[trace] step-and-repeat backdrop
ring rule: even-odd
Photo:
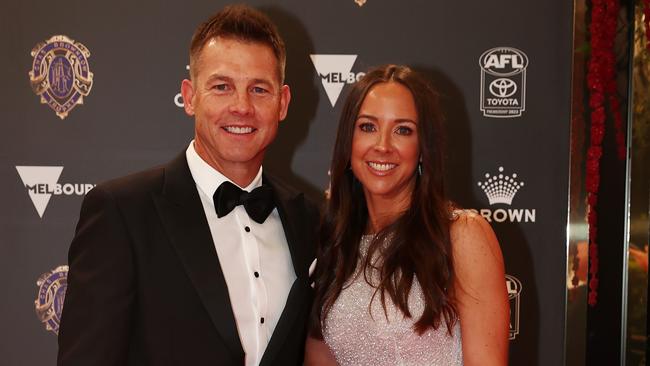
[[[277,23],[288,47],[287,80],[293,94],[288,119],[281,124],[278,138],[268,154],[265,168],[293,183],[313,198],[320,199],[328,183],[328,167],[338,116],[348,89],[370,66],[387,63],[409,64],[428,75],[442,94],[450,141],[448,174],[453,199],[466,208],[476,209],[493,225],[504,252],[511,309],[511,365],[560,365],[564,346],[572,20],[572,2],[479,1],[315,0],[249,1],[270,15]],[[0,303],[0,365],[53,365],[56,356],[58,324],[66,288],[67,254],[83,196],[98,182],[166,162],[185,149],[193,134],[193,120],[184,114],[179,91],[180,81],[188,76],[188,45],[195,27],[226,3],[222,1],[111,1],[97,2],[36,0],[3,2],[0,14],[2,54],[0,58],[2,131],[1,139],[0,272],[3,293]]]

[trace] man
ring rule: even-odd
[[[181,87],[186,113],[195,117],[195,136],[186,151],[167,165],[98,185],[85,197],[75,237],[70,248],[68,285],[59,337],[58,365],[302,365],[306,325],[312,296],[308,278],[308,268],[314,257],[315,230],[318,224],[317,210],[300,194],[262,173],[261,165],[266,149],[275,137],[279,121],[285,118],[290,98],[289,86],[283,85],[285,58],[284,44],[275,27],[266,16],[246,6],[230,6],[218,13],[197,29],[191,43],[190,56],[191,80],[184,80]]]

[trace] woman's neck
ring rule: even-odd
[[[370,234],[376,233],[382,230],[391,224],[409,208],[410,204],[410,195],[407,196],[400,199],[390,198],[392,199],[382,199],[374,196],[372,199],[366,199],[368,214],[368,221],[365,233]]]

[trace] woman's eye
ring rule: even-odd
[[[400,135],[409,135],[413,133],[413,131],[410,127],[402,126],[398,126],[396,129],[396,133]]]
[[[359,129],[364,132],[371,132],[375,131],[375,127],[373,124],[366,122],[359,124]]]

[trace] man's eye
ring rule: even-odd
[[[229,85],[225,83],[221,83],[223,84],[217,84],[213,86],[213,88],[219,91],[225,91],[229,90]]]
[[[371,132],[375,131],[375,127],[373,124],[366,122],[359,124],[359,129],[364,132]]]
[[[252,88],[253,93],[258,94],[264,94],[268,93],[268,90],[262,87],[259,87],[257,86]]]
[[[402,126],[398,126],[395,132],[400,135],[410,135],[414,132],[413,131],[410,127]]]

